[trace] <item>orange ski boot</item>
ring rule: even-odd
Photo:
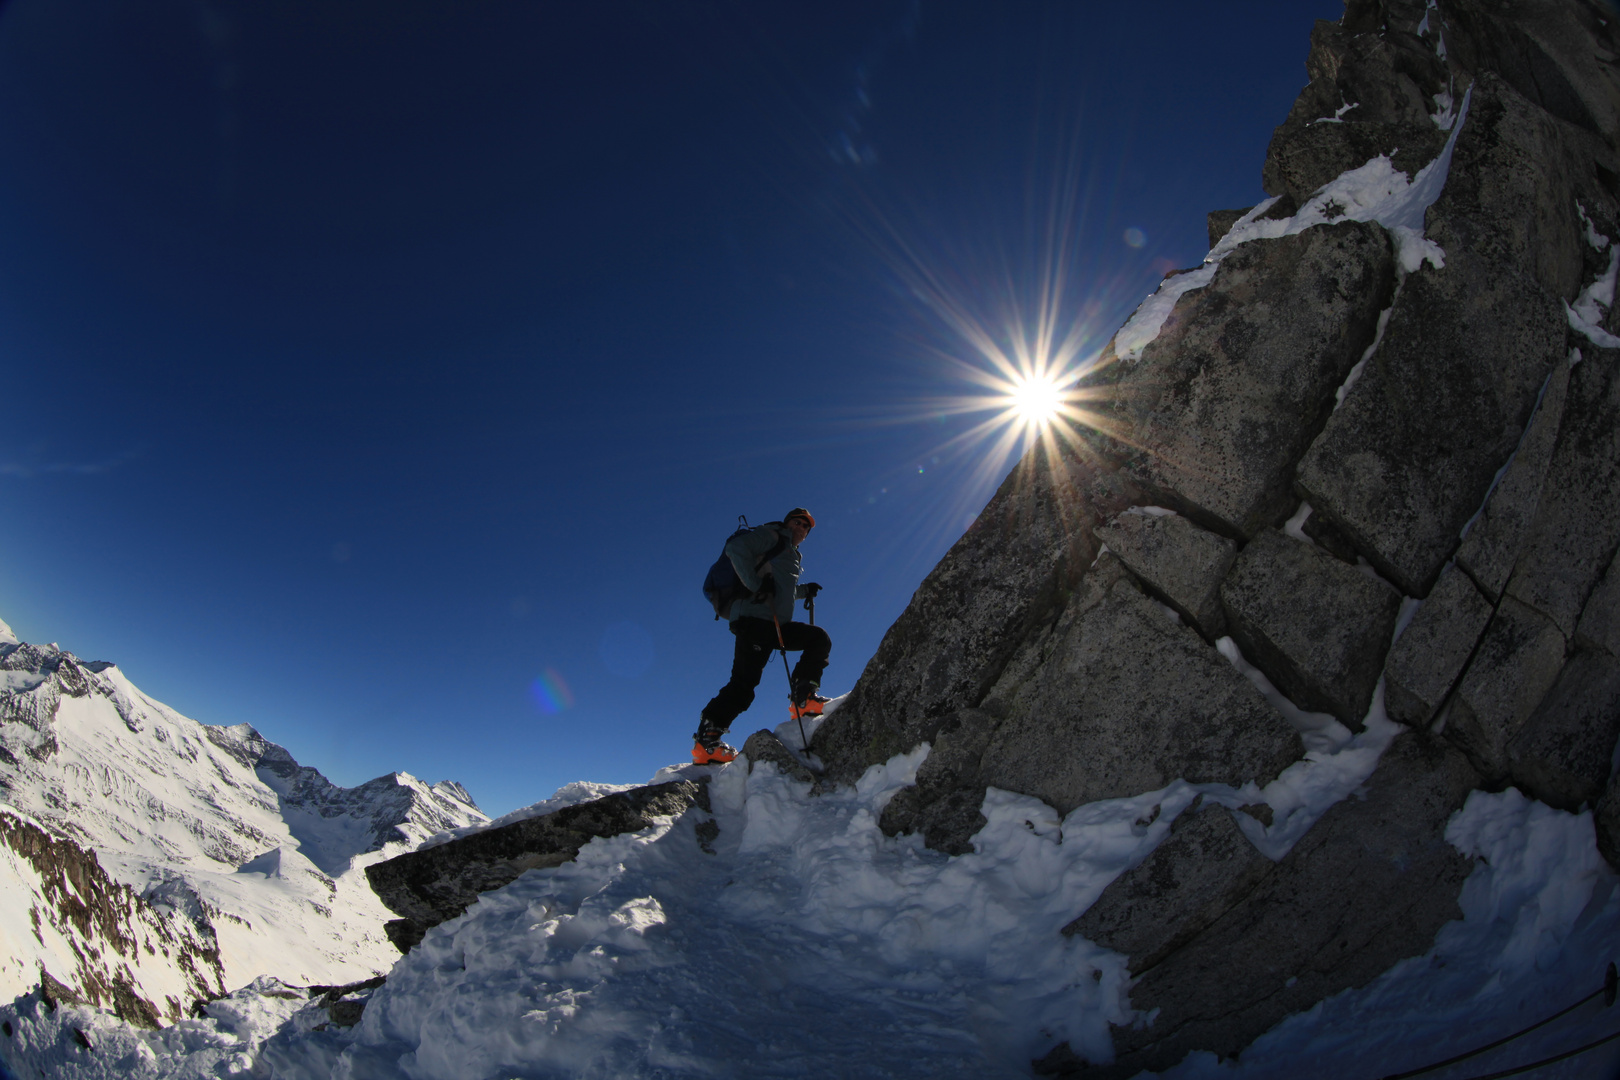
[[[696,765],[723,764],[735,760],[738,755],[737,750],[721,741],[724,731],[704,719],[694,736],[693,759]]]
[[[790,699],[790,719],[798,720],[803,718],[822,715],[824,705],[829,699],[820,695],[815,687],[810,687]]]

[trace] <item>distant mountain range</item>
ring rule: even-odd
[[[110,661],[85,661],[53,645],[23,643],[0,621],[0,1000],[37,988],[111,1009],[130,1022],[153,1026],[186,1016],[197,1003],[265,974],[299,985],[352,982],[386,970],[399,955],[381,931],[390,914],[366,885],[363,866],[413,848],[434,834],[488,821],[464,788],[449,780],[430,785],[404,773],[390,773],[353,788],[339,787],[246,724],[224,727],[203,725],[146,696]]]

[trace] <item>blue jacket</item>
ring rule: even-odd
[[[770,522],[730,539],[724,550],[749,596],[733,601],[727,619],[733,621],[741,617],[753,617],[770,620],[774,614],[784,626],[792,621],[794,600],[802,595],[799,583],[802,565],[798,549],[793,543],[787,526],[781,522]],[[775,595],[760,602],[753,599],[766,576],[775,580]],[[756,566],[779,540],[786,540],[780,552],[756,571]]]

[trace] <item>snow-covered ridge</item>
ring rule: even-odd
[[[1028,1061],[1058,1036],[1105,1056],[1112,1024],[1131,1022],[1126,959],[1059,928],[1164,840],[1198,794],[1190,784],[1087,805],[1063,817],[1038,800],[990,788],[972,854],[953,858],[924,848],[918,836],[884,838],[876,823],[885,803],[914,779],[927,745],[871,769],[857,785],[818,797],[771,765],[739,761],[712,771],[710,791],[718,838],[710,855],[684,818],[588,844],[573,862],[529,873],[438,928],[396,965],[352,1028],[326,1024],[326,1012],[268,979],[211,1005],[206,1018],[147,1033],[92,1010],[0,1007],[17,1032],[18,1061],[45,1075],[82,1078],[229,1075],[228,1063],[276,1077],[425,1076],[474,1080],[503,1075],[831,1075],[1028,1076]],[[1473,794],[1445,834],[1458,849],[1484,855],[1460,897],[1462,919],[1447,925],[1433,951],[1287,1021],[1221,1069],[1221,1076],[1330,1075],[1351,1044],[1370,1076],[1404,1067],[1459,1030],[1512,1030],[1601,981],[1601,965],[1620,921],[1620,892],[1592,849],[1591,815],[1557,812],[1513,792]],[[1550,1035],[1545,1053],[1604,1033],[1601,1009]],[[103,1052],[76,1054],[71,1030],[77,1025]],[[1172,1076],[1211,1076],[1196,1055]],[[1501,992],[1505,979],[1527,980],[1523,993]]]
[[[1247,211],[1208,253],[1201,267],[1168,278],[1141,304],[1115,336],[1114,353],[1121,361],[1139,361],[1143,349],[1156,338],[1182,295],[1208,285],[1224,257],[1248,241],[1294,235],[1309,228],[1338,221],[1378,222],[1390,233],[1402,273],[1412,273],[1426,261],[1436,268],[1444,267],[1444,251],[1424,235],[1424,214],[1440,195],[1448,176],[1453,152],[1467,116],[1472,88],[1464,94],[1461,110],[1439,155],[1412,177],[1394,167],[1387,155],[1379,155],[1323,186],[1290,217],[1275,219],[1264,217],[1278,199],[1268,199]]]
[[[54,645],[20,644],[6,626],[0,634],[0,800],[43,833],[92,855],[110,884],[131,889],[136,905],[193,926],[207,948],[218,950],[215,977],[227,989],[268,974],[296,984],[349,982],[384,971],[397,954],[380,930],[389,915],[364,881],[363,866],[411,848],[432,834],[488,820],[460,785],[447,780],[431,786],[405,773],[388,774],[351,789],[337,786],[247,725],[216,727],[194,721],[144,694],[112,663],[84,661]],[[72,977],[30,941],[29,909],[53,907],[40,871],[15,858],[0,868],[0,891],[10,899],[0,911],[0,937],[25,942],[0,962],[0,999],[9,999],[39,984],[41,964],[58,980]],[[195,996],[172,990],[173,977],[131,966],[134,987],[168,1021],[168,996],[187,1009]],[[92,931],[56,950],[64,955],[105,948]]]

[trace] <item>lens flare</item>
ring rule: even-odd
[[[561,675],[552,668],[548,667],[530,683],[530,694],[539,710],[547,715],[556,714],[572,707],[575,701],[573,693]]]
[[[1023,198],[998,199],[969,219],[954,221],[933,215],[926,201],[865,189],[849,220],[871,243],[915,317],[901,337],[922,389],[898,410],[883,404],[871,409],[870,425],[916,424],[927,440],[904,466],[931,512],[911,514],[904,529],[887,534],[897,550],[920,551],[939,541],[951,542],[982,519],[990,498],[1000,514],[1038,505],[1021,497],[1039,487],[1066,486],[1118,457],[1122,446],[1138,450],[1120,417],[1109,337],[1141,299],[1149,270],[1119,251],[1118,207],[1109,203],[1106,163],[1087,157],[1088,144],[1078,117],[1059,117],[1025,167]],[[1064,516],[1083,513],[1084,499],[1064,497],[1041,504]],[[1147,246],[1145,231],[1133,226],[1123,236],[1129,246]],[[880,500],[870,493],[856,513]]]

